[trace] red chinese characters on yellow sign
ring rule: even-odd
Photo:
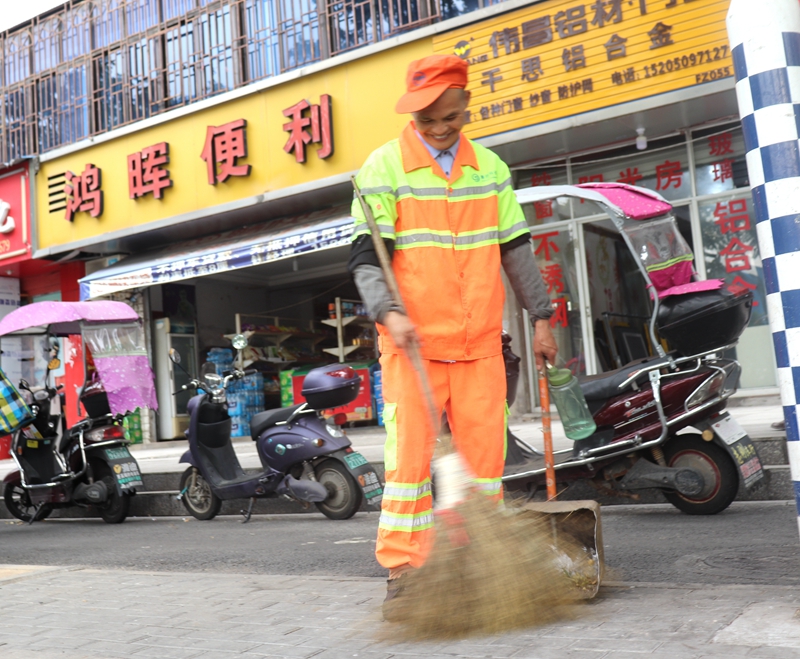
[[[247,122],[244,118],[219,126],[208,126],[204,148],[201,155],[207,166],[208,182],[211,186],[225,181],[232,176],[248,176],[251,171],[251,164],[238,164],[238,158],[247,158],[247,149],[246,132]]]
[[[151,193],[157,199],[161,199],[163,190],[172,186],[173,182],[166,167],[169,162],[169,145],[165,142],[147,147],[141,151],[128,156],[128,171],[129,197],[133,200]]]
[[[433,40],[435,53],[454,54],[470,63],[468,89],[473,92],[464,133],[474,138],[508,131],[733,76],[733,67],[724,23],[729,3],[724,0],[541,0],[508,12],[437,35]]]
[[[550,319],[551,327],[561,326],[565,328],[569,326],[567,300],[564,294],[565,288],[562,268],[560,264],[554,263],[542,266],[541,271],[546,286],[548,295],[552,293],[562,294],[551,300],[554,312]],[[560,251],[559,247],[552,239],[560,235],[557,231],[533,236],[534,246],[534,254],[547,261],[554,261],[556,253]]]
[[[282,111],[284,115],[291,120],[283,125],[283,130],[290,133],[284,148],[285,153],[294,152],[297,163],[306,163],[306,145],[310,143],[317,143],[321,145],[317,152],[317,156],[321,159],[326,159],[333,155],[334,148],[333,139],[331,101],[331,96],[327,94],[320,96],[320,105],[312,105],[305,99]]]
[[[80,212],[87,212],[93,217],[97,218],[101,216],[103,211],[103,204],[102,177],[101,170],[92,164],[87,164],[80,176],[68,171],[65,176],[67,183],[63,189],[67,198],[65,217],[67,221],[73,222],[75,213]]]

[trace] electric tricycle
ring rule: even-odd
[[[146,355],[143,333],[137,313],[125,303],[108,301],[80,302],[51,302],[47,301],[21,307],[0,321],[0,336],[38,336],[45,339],[49,359],[43,382],[35,387],[21,380],[20,389],[34,417],[12,435],[11,453],[17,468],[4,478],[4,501],[9,512],[18,519],[31,523],[46,518],[54,509],[77,506],[95,509],[106,523],[121,523],[127,518],[131,497],[144,486],[138,464],[128,449],[129,441],[125,438],[122,423],[126,414],[138,408],[156,408],[153,374]],[[94,375],[87,378],[79,394],[79,421],[68,428],[62,398],[62,387],[51,382],[51,372],[60,366],[57,337],[80,335],[93,357]],[[80,412],[81,403],[87,414]],[[89,372],[84,361],[84,373]]]
[[[573,186],[543,186],[517,191],[521,203],[569,197],[594,202],[609,215],[633,257],[650,293],[653,308],[647,330],[656,354],[601,374],[580,378],[580,386],[597,429],[589,436],[575,441],[572,449],[555,452],[555,479],[562,488],[586,480],[603,494],[636,498],[636,490],[659,488],[674,506],[688,514],[713,514],[721,512],[734,500],[741,485],[748,490],[763,482],[764,474],[758,454],[746,432],[726,411],[727,401],[737,389],[741,366],[728,355],[749,323],[753,300],[752,292],[744,287],[724,286],[720,279],[699,281],[693,267],[693,252],[680,234],[669,203],[655,192],[619,183],[598,183]],[[507,489],[533,494],[545,485],[544,457],[535,448],[509,433],[504,483]],[[504,347],[510,396],[515,393],[518,363],[507,340]]]

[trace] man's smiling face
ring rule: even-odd
[[[457,88],[450,88],[445,91],[434,103],[420,111],[412,114],[416,129],[427,143],[437,149],[442,150],[447,149],[454,145],[458,139],[461,130],[465,122],[465,113],[471,93],[463,89]]]

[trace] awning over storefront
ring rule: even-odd
[[[92,299],[120,291],[188,279],[254,266],[313,252],[349,244],[355,220],[343,210],[333,214],[329,211],[297,216],[189,241],[162,249],[127,258],[109,267],[93,273],[80,280],[80,294],[82,300]]]

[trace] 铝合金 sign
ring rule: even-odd
[[[468,88],[472,94],[464,133],[474,139],[733,76],[733,68],[725,22],[729,2],[722,0],[555,0],[543,2],[435,37],[434,51],[443,54],[455,54],[470,63]]]

